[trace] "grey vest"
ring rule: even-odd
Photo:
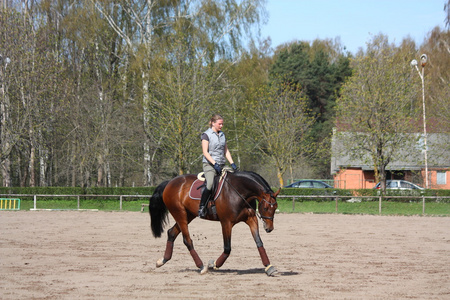
[[[224,156],[226,141],[225,135],[221,130],[218,134],[214,132],[210,127],[209,129],[204,132],[208,137],[209,139],[209,147],[208,152],[215,161],[220,165],[224,165],[225,163],[225,158]],[[201,160],[205,163],[210,163],[203,155],[203,160]]]

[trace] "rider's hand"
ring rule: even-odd
[[[214,168],[217,174],[221,174],[222,170],[222,169],[218,163],[215,163],[214,166]]]
[[[238,168],[235,163],[232,163],[231,166],[232,167],[234,171],[238,171]]]

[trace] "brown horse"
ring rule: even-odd
[[[157,261],[156,267],[160,267],[170,260],[172,256],[174,242],[181,231],[183,240],[201,274],[206,273],[209,269],[217,269],[222,266],[230,254],[231,250],[231,239],[232,227],[239,222],[245,222],[250,228],[267,275],[272,276],[278,272],[270,263],[259,234],[258,221],[257,217],[261,218],[266,232],[271,232],[274,228],[273,223],[274,215],[277,208],[276,198],[280,191],[274,193],[266,181],[257,173],[240,171],[233,173],[227,173],[220,194],[215,198],[216,214],[212,215],[210,211],[206,218],[212,220],[217,220],[221,222],[224,245],[224,251],[216,261],[211,260],[206,267],[195,250],[188,229],[188,224],[197,217],[200,201],[192,199],[189,195],[190,188],[197,177],[193,175],[182,175],[160,184],[156,189],[150,200],[149,208],[151,219],[151,229],[155,237],[160,237],[168,220],[167,215],[169,211],[177,223],[167,231],[168,237],[164,257]],[[255,207],[258,201],[258,213]]]

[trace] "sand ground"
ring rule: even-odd
[[[450,217],[419,217],[318,214],[276,214],[275,229],[271,234],[259,229],[269,258],[279,272],[275,278],[266,276],[254,242],[246,224],[237,224],[233,231],[231,256],[220,270],[200,275],[181,238],[177,239],[172,260],[159,269],[154,264],[163,255],[167,234],[157,240],[151,235],[148,213],[132,212],[44,211],[1,211],[0,216],[0,299],[3,299],[255,299],[450,299]],[[197,251],[204,262],[218,258],[223,249],[220,223],[197,219],[190,224],[190,231]]]

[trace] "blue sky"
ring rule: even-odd
[[[436,25],[444,29],[445,13],[443,9],[447,0],[268,0],[266,8],[269,14],[268,23],[262,27],[262,38],[270,36],[272,40],[272,47],[294,40],[309,41],[328,38],[333,39],[340,37],[341,43],[349,51],[355,54],[360,47],[366,48],[366,43],[370,41],[372,36],[382,33],[388,36],[390,42],[400,43],[404,37],[410,36],[415,41],[417,46],[421,45],[427,35]]]

